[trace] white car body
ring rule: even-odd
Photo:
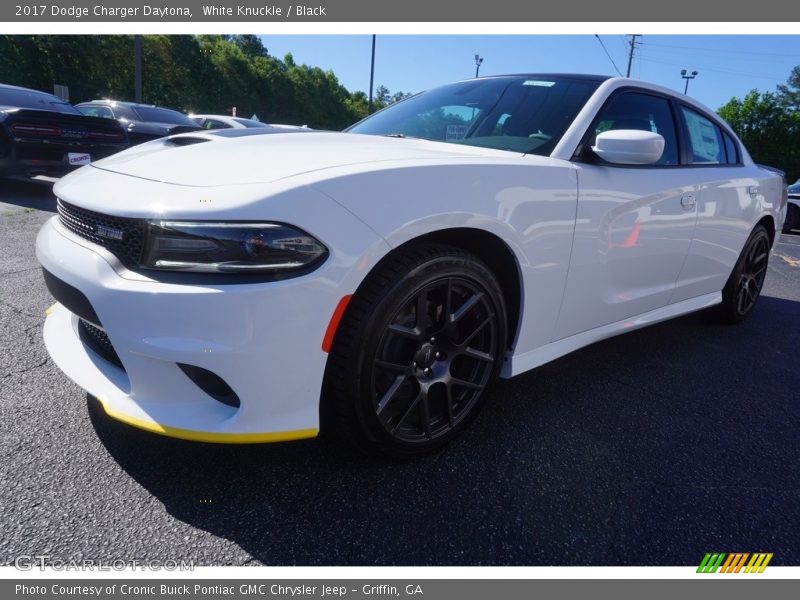
[[[54,187],[58,198],[83,209],[121,217],[283,222],[298,226],[325,244],[331,254],[320,267],[305,275],[268,283],[189,285],[128,270],[104,248],[67,230],[56,215],[42,228],[37,241],[37,257],[46,271],[86,295],[125,368],[114,367],[87,348],[77,334],[77,316],[58,303],[49,311],[44,330],[45,345],[56,364],[81,387],[100,400],[109,416],[148,430],[189,439],[226,442],[275,441],[315,436],[319,428],[319,402],[328,355],[321,345],[338,303],[357,289],[377,263],[396,248],[421,236],[456,228],[483,232],[502,240],[513,256],[521,284],[518,315],[500,376],[511,377],[601,339],[720,303],[721,291],[752,229],[760,222],[769,223],[773,236],[785,213],[781,177],[754,164],[742,147],[741,164],[662,169],[619,168],[575,162],[573,155],[598,110],[615,90],[629,86],[678,97],[670,90],[625,79],[609,79],[600,84],[548,157],[455,144],[344,133],[291,133],[226,139],[201,132],[183,135],[211,141],[175,147],[167,138],[142,145],[72,173]],[[202,392],[175,364],[191,364],[213,371],[233,387],[242,402],[238,409],[222,404]],[[681,101],[708,114],[710,110],[681,95]]]
[[[194,120],[201,126],[207,129],[232,128],[233,129],[245,129],[254,127],[284,129],[292,130],[297,129],[308,129],[304,126],[269,123],[260,123],[260,125],[248,125],[244,123],[259,123],[249,119],[225,115],[203,114],[192,114],[188,116]]]

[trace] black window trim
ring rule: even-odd
[[[742,160],[743,153],[737,136],[731,134],[718,117],[713,116],[695,106],[682,101],[674,95],[635,86],[623,86],[613,91],[604,102],[597,112],[584,133],[571,158],[572,162],[617,168],[632,169],[712,168],[745,166]],[[678,148],[678,165],[625,165],[611,163],[602,159],[589,150],[589,144],[600,118],[611,103],[620,95],[633,92],[653,96],[667,100],[673,120]],[[681,107],[683,106],[698,113],[708,119],[719,128],[722,134],[730,136],[737,154],[737,163],[696,164],[692,163],[692,154],[691,143]]]

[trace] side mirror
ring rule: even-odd
[[[655,164],[661,157],[665,146],[665,140],[660,134],[641,130],[629,130],[621,129],[607,131],[597,135],[595,145],[591,149],[598,156],[604,160],[614,164],[635,165]]]

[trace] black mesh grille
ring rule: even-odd
[[[140,219],[120,217],[102,214],[75,206],[58,199],[58,211],[61,223],[68,229],[79,236],[105,248],[113,254],[127,267],[133,269],[138,266],[143,251],[144,227],[144,221]]]
[[[124,369],[121,360],[113,347],[106,333],[102,330],[82,319],[79,319],[78,326],[79,337],[84,344],[101,357],[120,368]]]

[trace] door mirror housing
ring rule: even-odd
[[[598,156],[609,163],[625,165],[644,165],[655,164],[662,156],[665,146],[665,140],[660,134],[648,131],[619,129],[606,131],[597,135],[595,145],[590,148]]]

